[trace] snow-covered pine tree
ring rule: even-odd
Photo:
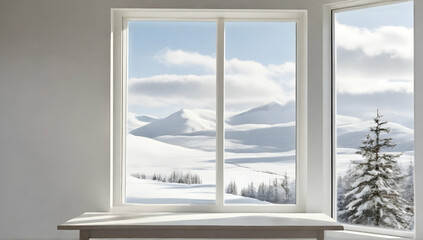
[[[337,179],[337,206],[338,212],[337,210],[338,215],[337,216],[337,220],[341,222],[347,222],[347,218],[346,220],[343,213],[342,215],[344,208],[345,210],[345,202],[346,204],[345,198],[346,188],[344,183],[342,175],[339,175]]]
[[[382,116],[377,110],[377,114],[373,121],[375,125],[370,128],[370,134],[362,141],[362,145],[356,153],[361,155],[364,160],[360,161],[352,161],[351,167],[347,173],[352,178],[352,183],[345,196],[345,200],[349,199],[343,214],[347,214],[349,223],[384,227],[399,229],[409,229],[412,221],[411,214],[407,211],[409,203],[401,196],[398,184],[403,177],[399,166],[396,159],[402,154],[396,154],[383,152],[384,149],[394,148],[396,145],[392,142],[392,138],[383,138],[382,133],[390,134],[390,129],[384,125],[388,122],[380,120]]]
[[[403,198],[410,202],[411,205],[414,205],[414,167],[412,162],[411,161],[407,169],[406,170],[405,177],[403,181],[402,187],[403,191],[402,192]]]
[[[241,196],[252,198],[256,198],[257,196],[256,187],[255,189],[254,184],[252,181],[247,187],[242,189],[241,192]]]
[[[268,188],[264,183],[263,181],[259,186],[257,192],[257,199],[261,200],[262,201],[268,201],[267,197],[266,199]]]
[[[276,198],[275,192],[275,188],[273,184],[272,185],[270,180],[269,178],[269,182],[266,195],[266,201],[274,203]]]
[[[401,193],[403,198],[408,201],[409,205],[407,209],[408,212],[412,214],[414,213],[414,169],[413,162],[411,162],[406,170],[405,176],[402,183],[402,189]],[[414,219],[411,219],[411,224],[410,229],[414,229]]]
[[[238,194],[238,192],[237,187],[235,181],[231,181],[227,186],[225,192],[229,194],[239,195]]]
[[[339,175],[337,181],[337,205],[338,213],[337,220],[341,222],[348,223],[349,213],[348,211],[345,211],[345,207],[350,203],[353,196],[353,195],[346,196],[346,194],[350,189],[351,184],[352,186],[352,180],[350,174],[347,174],[343,175]]]
[[[274,198],[272,202],[275,203],[279,203],[280,201],[279,191],[278,189],[279,187],[278,180],[276,177],[273,182],[274,192]]]
[[[284,177],[283,175],[281,186],[283,189],[285,193],[285,198],[284,200],[287,204],[290,200],[290,195],[289,182],[289,178],[287,174],[287,172],[285,172]]]

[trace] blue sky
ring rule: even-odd
[[[166,73],[179,74],[203,74],[200,68],[184,68],[160,64],[154,57],[161,51],[166,48],[175,50],[180,49],[191,52],[195,52],[206,55],[215,56],[216,50],[216,26],[215,22],[170,22],[148,21],[129,21],[129,78],[133,78],[148,77],[153,75]],[[257,61],[263,64],[276,64],[288,61],[295,61],[295,51],[291,50],[295,48],[295,23],[257,22],[227,22],[225,26],[226,32],[226,43],[225,50],[227,59],[236,58],[244,60],[252,60]]]
[[[129,79],[133,78],[148,77],[154,75],[166,73],[183,74],[198,74],[202,73],[201,69],[191,68],[185,68],[168,66],[159,63],[155,57],[159,52],[166,48],[175,49],[182,49],[214,56],[216,51],[216,30],[214,22],[170,22],[148,21],[130,21],[129,24]]]
[[[225,25],[225,36],[226,40],[225,45],[225,51],[226,59],[237,58],[243,60],[251,60],[259,62],[266,65],[269,64],[279,64],[285,62],[295,62],[295,23],[291,22],[287,22],[283,23],[279,22],[227,22]]]
[[[369,8],[363,8],[355,10],[342,11],[336,12],[336,20],[344,24],[354,26],[371,29],[375,29],[375,28],[388,25],[393,26],[403,26],[409,28],[413,28],[413,1],[406,2],[386,5]]]

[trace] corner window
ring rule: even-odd
[[[396,231],[411,232],[414,228],[414,117],[413,52],[413,2],[402,2],[372,6],[366,6],[334,10],[332,18],[333,22],[333,109],[334,133],[333,137],[335,170],[334,179],[336,192],[334,201],[337,221],[348,224],[346,228],[357,229],[357,227],[371,231],[377,228],[384,229],[383,231]]]
[[[114,64],[115,73],[114,84],[121,87],[115,90],[115,117],[121,124],[114,123],[115,142],[114,205],[163,209],[181,210],[198,208],[204,211],[222,211],[233,209],[251,211],[250,205],[260,205],[259,211],[298,211],[304,207],[299,202],[301,192],[298,175],[304,167],[304,152],[305,132],[299,127],[305,123],[301,113],[305,111],[304,78],[304,12],[264,11],[206,11],[201,13],[192,11],[115,10],[114,17],[115,51]]]

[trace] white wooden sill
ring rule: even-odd
[[[329,231],[324,237],[328,240],[412,240],[415,238],[402,237],[386,235],[378,234],[366,233],[362,232],[352,231],[344,230],[346,231]]]
[[[91,213],[85,213],[58,226],[59,230],[80,230],[80,240],[87,240],[91,238],[314,238],[320,240],[324,239],[324,231],[329,230],[344,230],[343,226],[324,214],[316,213],[291,213],[287,214],[281,213],[120,213],[95,212]]]

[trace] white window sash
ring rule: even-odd
[[[305,212],[306,172],[306,144],[307,140],[306,91],[306,12],[301,10],[296,11],[288,10],[191,10],[183,9],[179,10],[173,9],[112,9],[111,60],[111,92],[112,96],[111,105],[111,146],[111,207],[111,211],[183,211],[206,212]],[[125,203],[126,174],[125,169],[126,112],[127,72],[127,50],[128,32],[127,23],[130,20],[159,21],[216,21],[216,166],[216,204],[133,204]],[[224,204],[224,197],[224,104],[224,64],[225,58],[224,45],[225,21],[256,21],[279,22],[296,22],[296,166],[296,204],[288,204],[259,205],[255,204]]]

